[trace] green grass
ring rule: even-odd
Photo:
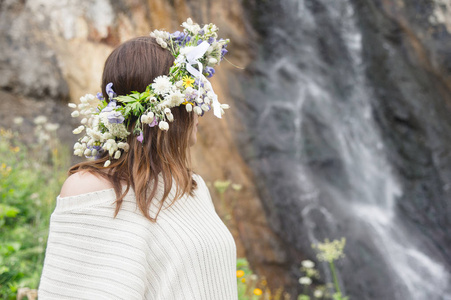
[[[39,283],[45,251],[50,215],[54,208],[55,200],[65,176],[69,159],[69,151],[60,146],[54,135],[49,134],[50,139],[27,146],[21,143],[19,134],[0,128],[0,299],[16,299],[17,290],[21,287],[37,288]]]

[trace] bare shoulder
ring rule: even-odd
[[[66,197],[75,196],[107,189],[113,188],[113,185],[107,180],[98,175],[85,171],[80,171],[69,176],[64,183],[61,190],[60,195],[61,198]]]

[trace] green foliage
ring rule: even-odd
[[[68,161],[68,150],[64,151],[54,137],[29,146],[19,143],[19,135],[0,128],[0,299],[16,299],[16,292],[21,287],[28,287],[34,289],[38,287],[44,256],[50,215],[53,210],[56,196],[62,184],[67,166],[62,166],[61,161]]]

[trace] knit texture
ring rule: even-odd
[[[236,266],[236,247],[232,235],[216,213],[207,187],[201,176],[193,175],[198,185],[193,197],[188,195],[178,200],[171,206],[165,202],[156,223],[152,223],[139,212],[133,192],[128,193],[116,218],[114,214],[116,196],[112,189],[70,197],[57,198],[57,204],[51,218],[47,250],[38,294],[40,300],[51,299],[143,299],[161,300],[182,299],[230,300],[237,299]],[[155,216],[159,205],[155,202],[150,208],[151,216]],[[174,188],[169,196],[174,196]]]

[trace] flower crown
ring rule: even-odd
[[[96,96],[88,94],[80,98],[78,109],[72,112],[71,117],[84,116],[79,127],[72,131],[75,135],[87,130],[84,136],[74,145],[74,156],[98,157],[105,151],[109,152],[110,159],[119,159],[123,151],[127,152],[130,148],[126,138],[131,134],[127,129],[131,120],[137,120],[133,132],[139,142],[143,143],[143,126],[157,127],[161,130],[165,131],[169,130],[169,125],[174,119],[170,109],[184,104],[187,112],[193,112],[201,116],[208,111],[213,110],[215,116],[219,118],[224,114],[224,110],[230,107],[226,104],[220,104],[208,79],[215,74],[214,66],[218,65],[227,52],[226,47],[230,40],[218,39],[218,29],[216,25],[210,24],[201,27],[189,18],[182,24],[183,32],[177,31],[171,34],[164,31],[155,30],[150,34],[162,48],[169,50],[175,58],[174,64],[170,69],[169,74],[156,77],[143,93],[136,92],[126,95],[116,95],[113,89],[113,83],[109,83],[106,87],[106,92],[110,101],[106,101],[100,92]],[[77,105],[69,102],[69,107],[77,109]],[[107,167],[112,162],[108,159],[103,166]]]

